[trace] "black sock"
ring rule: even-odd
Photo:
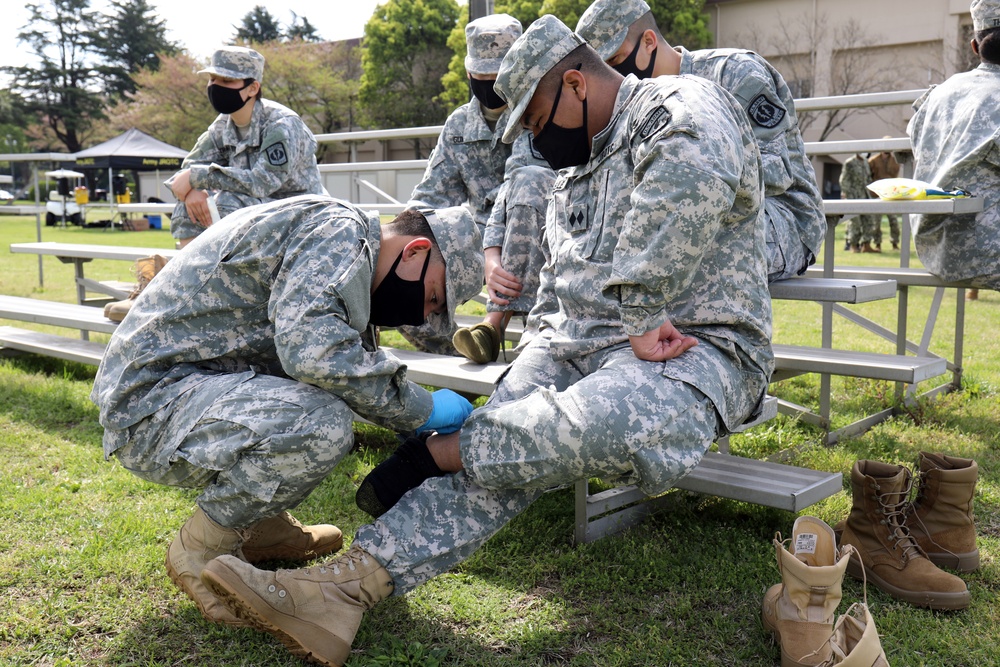
[[[358,507],[376,519],[394,506],[405,493],[418,486],[426,479],[447,474],[437,466],[426,445],[426,438],[408,437],[391,456],[377,466],[362,482],[356,494],[356,503]]]

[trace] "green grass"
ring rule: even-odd
[[[563,490],[543,497],[463,565],[402,597],[377,606],[363,621],[349,665],[557,666],[776,665],[779,651],[760,627],[759,606],[764,591],[779,580],[771,539],[778,530],[787,535],[795,516],[780,510],[673,491],[663,511],[631,531],[588,545],[573,545],[573,494]],[[234,631],[204,623],[193,604],[171,584],[162,566],[165,549],[192,510],[196,492],[146,484],[103,457],[96,409],[88,400],[94,369],[26,355],[0,364],[0,665],[234,666],[299,664],[271,637],[249,630]],[[845,473],[861,457],[912,465],[921,449],[977,458],[980,477],[975,503],[983,567],[965,577],[974,599],[969,610],[949,614],[913,608],[869,587],[868,599],[889,660],[894,667],[999,665],[1000,517],[1000,368],[995,331],[1000,319],[1000,293],[984,292],[967,310],[965,390],[918,406],[859,437],[825,448],[816,429],[783,416],[733,439],[733,449],[756,458],[786,453],[791,463]],[[391,433],[359,425],[356,448],[295,513],[306,522],[337,522],[349,537],[367,519],[352,503],[357,483],[394,447]],[[37,257],[6,254],[8,243],[35,240],[34,220],[0,217],[0,293],[72,302],[72,266],[45,259],[45,289],[38,288]],[[844,380],[834,382],[835,420],[841,424],[894,400],[891,385]],[[775,341],[817,345],[820,309],[813,304],[777,303]],[[169,233],[46,228],[43,240],[171,247]],[[893,347],[841,321],[836,323],[835,345],[891,352]],[[818,382],[807,376],[771,386],[772,394],[814,405]],[[851,501],[844,492],[807,510],[832,524],[845,515]],[[91,278],[128,280],[128,263],[94,261],[86,269]],[[911,290],[911,312],[916,336],[929,306],[931,290]],[[950,352],[949,314],[955,306],[946,302],[932,350]],[[890,327],[896,321],[893,301],[858,308]],[[891,265],[896,255],[838,255],[838,262]],[[862,585],[848,578],[841,610],[862,597]]]

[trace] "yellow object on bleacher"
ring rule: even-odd
[[[949,191],[938,188],[929,183],[918,180],[906,178],[888,178],[875,181],[866,187],[884,200],[950,199],[967,197],[971,196],[969,192],[959,189]]]

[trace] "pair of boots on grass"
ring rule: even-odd
[[[888,667],[867,603],[856,603],[834,624],[834,613],[841,600],[841,585],[844,573],[873,584],[895,598],[936,610],[966,609],[971,599],[964,580],[941,569],[946,567],[969,573],[979,567],[979,559],[972,506],[979,466],[973,460],[920,452],[917,492],[911,500],[913,476],[906,467],[871,461],[857,461],[851,472],[853,503],[849,516],[833,529],[817,518],[805,516],[795,520],[789,551],[780,538],[774,540],[782,582],[768,589],[762,605],[762,623],[780,642],[782,667],[855,666]]]

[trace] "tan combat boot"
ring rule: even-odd
[[[947,567],[970,573],[979,568],[979,553],[976,542],[976,531],[973,512],[973,498],[978,475],[978,465],[974,460],[924,452],[919,453],[919,484],[916,498],[907,509],[905,519],[908,529],[932,562],[939,567]]]
[[[878,633],[868,608],[865,603],[855,603],[837,620],[833,635],[830,639],[830,647],[832,655],[829,661],[822,663],[822,667],[890,667],[882,647]]]
[[[199,507],[194,514],[184,525],[168,549],[166,559],[166,569],[171,580],[194,601],[204,617],[213,622],[242,628],[248,625],[225,608],[219,601],[202,583],[200,577],[203,569],[208,562],[220,555],[240,555],[241,535],[240,531],[223,527],[214,521]]]
[[[106,304],[104,310],[104,316],[116,322],[121,322],[130,310],[135,299],[145,288],[157,273],[165,266],[167,259],[160,255],[154,255],[149,257],[139,258],[133,267],[137,280],[135,287],[127,299]]]
[[[268,571],[257,569],[233,556],[221,556],[207,565],[202,574],[203,583],[237,615],[280,640],[294,655],[326,665],[341,667],[350,655],[350,648],[361,622],[364,612],[393,592],[393,582],[387,570],[359,546],[353,546],[350,550],[333,560],[305,569]]]
[[[928,559],[908,530],[904,520],[911,483],[910,470],[902,466],[862,460],[855,463],[851,473],[853,504],[848,519],[837,526],[842,547],[849,545],[855,547],[846,571],[858,580],[864,579],[865,572],[869,581],[890,595],[915,605],[942,610],[966,609],[970,602],[970,594],[964,582],[959,578],[941,570]]]
[[[242,553],[246,561],[251,564],[275,560],[283,560],[306,561],[338,551],[342,545],[342,531],[335,526],[322,524],[310,526],[304,526],[287,512],[283,512],[275,516],[258,522],[243,531]]]
[[[501,344],[501,334],[491,323],[483,322],[468,328],[464,327],[457,330],[453,337],[453,344],[459,353],[471,361],[478,364],[484,364],[498,360]]]
[[[801,516],[793,524],[790,552],[786,549],[779,535],[774,541],[782,582],[771,587],[764,596],[762,607],[762,620],[764,627],[778,639],[781,649],[781,667],[813,667],[824,663],[833,656],[828,644],[834,627],[834,615],[842,597],[842,581],[849,559],[847,552],[838,556],[834,531],[822,520],[809,516]]]

